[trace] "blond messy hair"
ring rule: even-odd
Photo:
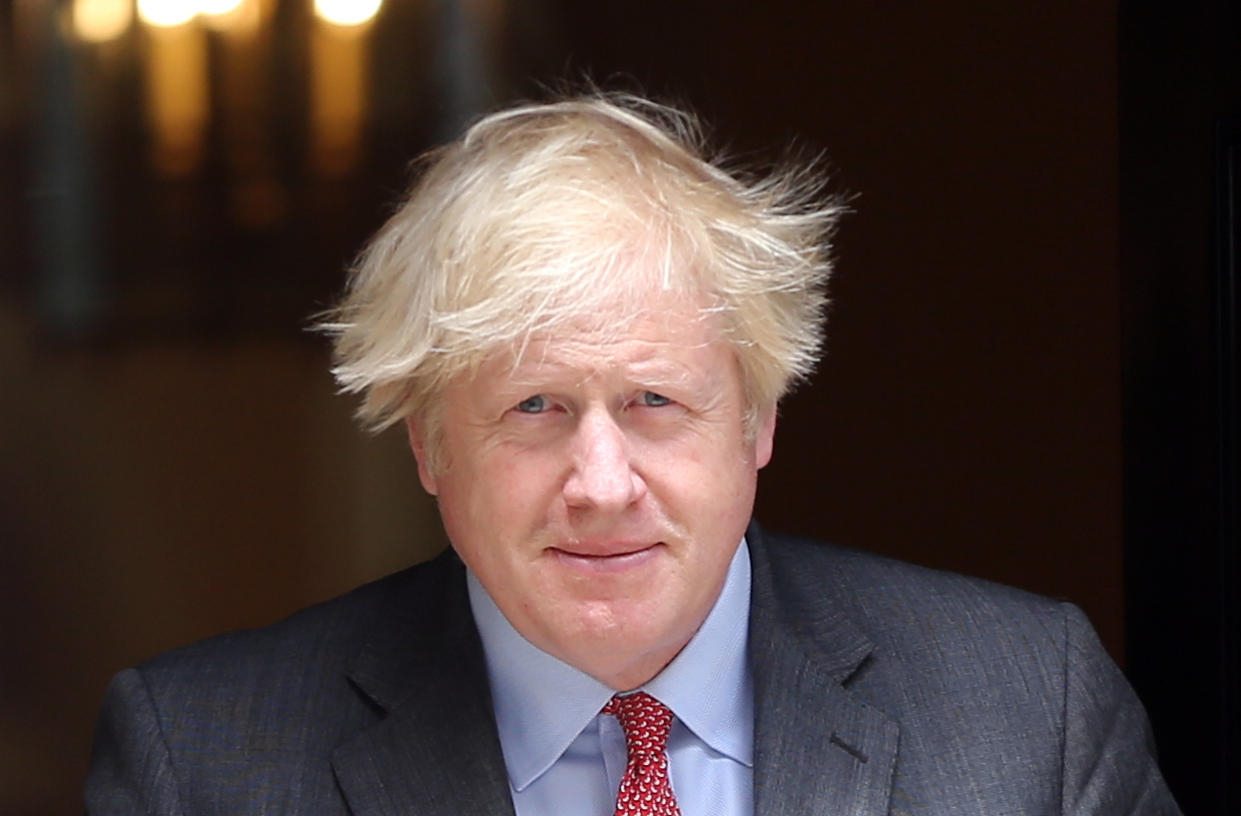
[[[735,350],[750,414],[773,404],[812,370],[821,350],[825,287],[831,269],[828,238],[842,207],[837,200],[822,196],[822,176],[811,167],[789,166],[756,178],[744,178],[708,160],[700,125],[691,114],[637,97],[597,94],[502,110],[479,120],[459,140],[424,155],[421,175],[400,207],[363,250],[352,270],[344,299],[319,327],[335,335],[335,376],[343,391],[364,394],[358,417],[376,431],[409,417],[435,427],[434,403],[444,386],[504,347],[522,349],[534,333],[561,330],[586,316],[637,314],[654,290],[694,298]]]

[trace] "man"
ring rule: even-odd
[[[337,376],[345,389],[364,394],[361,415],[373,428],[405,423],[423,487],[436,496],[452,549],[441,557],[261,630],[232,634],[170,653],[117,677],[109,692],[86,796],[91,813],[556,814],[1169,814],[1178,812],[1159,775],[1141,707],[1077,609],[1010,589],[766,533],[750,522],[758,470],[771,458],[778,400],[818,356],[834,202],[817,202],[814,175],[796,170],[747,181],[705,160],[692,119],[642,100],[594,97],[516,108],[482,119],[459,141],[431,155],[411,195],[363,253],[329,329],[336,334]]]

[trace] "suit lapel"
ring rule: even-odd
[[[398,583],[379,632],[365,645],[349,672],[349,681],[381,714],[380,720],[334,751],[331,764],[354,816],[456,816],[464,812],[513,816],[513,804],[496,729],[482,649],[469,607],[462,565],[450,551],[418,574],[417,585]],[[748,532],[753,574],[749,652],[755,695],[754,815],[878,816],[887,812],[899,733],[895,722],[848,691],[848,682],[869,657],[874,646],[816,586],[807,586],[798,564],[769,551],[762,532],[753,524]]]
[[[513,805],[496,729],[482,649],[468,604],[463,568],[450,551],[438,559],[418,584],[393,593],[383,632],[376,633],[357,657],[349,673],[349,681],[386,716],[332,753],[332,766],[354,816],[457,816],[462,813],[513,814]]]
[[[899,733],[898,724],[848,691],[847,682],[864,664],[874,646],[828,598],[822,597],[821,585],[808,587],[799,563],[785,563],[767,548],[762,531],[753,524],[748,532],[753,573],[749,656],[755,688],[755,816],[776,816],[790,813],[831,816],[876,816],[887,813]]]

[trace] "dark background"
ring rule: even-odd
[[[115,40],[94,44],[73,35],[71,2],[11,0],[0,7],[0,813],[76,812],[95,714],[110,675],[157,652],[225,629],[262,624],[434,552],[443,539],[398,433],[368,438],[350,424],[350,400],[333,395],[324,340],[305,331],[310,314],[332,302],[350,258],[395,203],[412,157],[478,112],[567,77],[652,93],[697,108],[729,151],[761,165],[794,148],[828,156],[837,192],[855,195],[839,235],[827,357],[814,380],[784,405],[774,461],[761,479],[758,515],[769,525],[1025,587],[1081,604],[1149,704],[1168,778],[1187,813],[1237,813],[1235,370],[1235,247],[1235,189],[1219,181],[1241,107],[1241,23],[1229,3],[1008,2],[588,2],[568,0],[388,0],[373,22],[338,43],[310,13],[311,0],[253,0],[262,23],[246,38],[197,20],[169,34],[134,20]],[[158,73],[204,95],[199,126],[171,154],[152,123],[150,86]],[[340,82],[360,106],[352,138],[332,142],[316,118],[316,82]],[[201,58],[202,84],[181,67],[157,69],[161,43]],[[325,50],[358,58],[319,75],[314,63]],[[350,92],[347,65],[363,66]]]

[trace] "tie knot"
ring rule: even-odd
[[[631,756],[652,753],[661,754],[665,749],[673,716],[669,708],[652,696],[643,691],[626,695],[616,695],[605,705],[602,712],[616,717],[625,734],[627,751]]]
[[[625,733],[628,757],[626,769],[618,790],[615,816],[681,816],[671,785],[668,772],[668,757],[665,749],[672,720],[672,712],[666,706],[644,691],[632,694],[614,696],[603,709],[601,713],[615,715]]]

